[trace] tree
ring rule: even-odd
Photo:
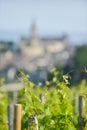
[[[79,46],[77,49],[75,54],[73,58],[73,62],[74,76],[74,82],[78,82],[83,79],[86,79],[87,77],[87,72],[86,74],[85,69],[87,66],[87,45],[81,45],[83,46]]]

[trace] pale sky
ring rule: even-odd
[[[35,20],[37,24],[38,32],[41,33],[48,33],[53,34],[65,32],[70,33],[83,33],[87,34],[87,0],[0,0],[0,31],[5,31],[20,32],[24,32],[29,31],[30,26],[33,20]]]

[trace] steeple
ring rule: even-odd
[[[31,26],[31,43],[32,45],[36,45],[40,42],[39,41],[37,34],[36,22],[34,21]]]
[[[37,37],[37,32],[36,25],[35,21],[34,21],[31,26],[31,38],[36,39]]]

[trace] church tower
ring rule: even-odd
[[[33,22],[31,28],[31,38],[30,42],[31,40],[31,45],[35,46],[39,45],[39,39],[37,35],[37,31],[36,24],[37,23]]]

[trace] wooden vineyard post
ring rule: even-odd
[[[22,111],[22,105],[20,104],[15,104],[14,109],[14,130],[21,130],[21,123]]]
[[[74,115],[77,115],[78,113],[78,97],[75,93],[74,95]]]
[[[29,117],[28,121],[28,125],[30,129],[34,130],[38,130],[38,120],[36,115],[33,115]]]
[[[36,126],[35,130],[38,130],[38,121],[37,116],[34,116],[34,121]]]
[[[37,130],[38,130],[38,121],[37,117],[35,117],[36,129]]]
[[[10,105],[8,107],[8,130],[13,130],[13,107],[14,106]]]
[[[40,97],[41,104],[44,104],[45,102],[44,96],[41,92]]]
[[[17,100],[18,93],[16,92],[18,91],[14,91],[13,94],[13,104],[16,104]]]
[[[83,96],[79,96],[79,130],[83,130],[84,128],[84,110],[85,104],[84,97]]]

